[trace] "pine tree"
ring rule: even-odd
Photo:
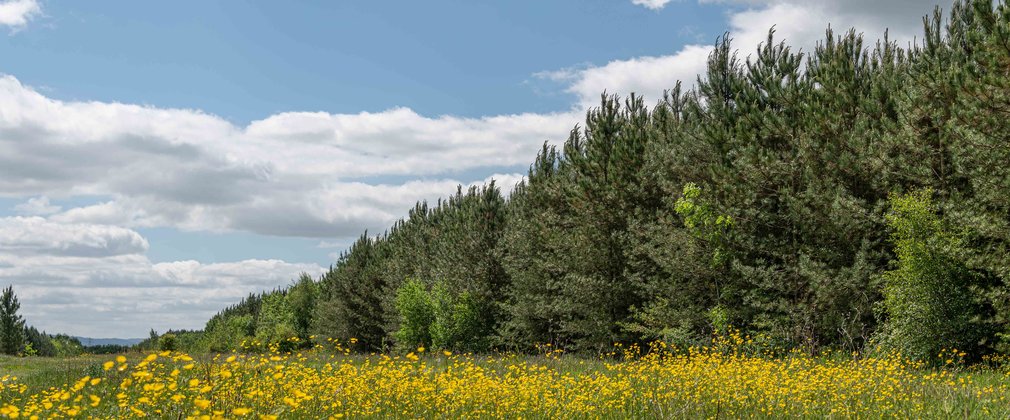
[[[562,242],[561,219],[565,211],[564,199],[559,186],[563,176],[559,174],[559,155],[556,148],[545,143],[529,170],[527,178],[516,185],[510,196],[505,217],[505,224],[498,253],[502,265],[510,280],[503,303],[506,315],[504,324],[500,326],[499,334],[507,347],[529,350],[538,344],[561,345],[561,328],[566,313],[559,300],[564,274],[563,256],[560,252]]]
[[[18,313],[20,306],[12,285],[6,288],[0,296],[0,353],[4,354],[13,355],[19,354],[24,348],[24,338],[25,322]]]

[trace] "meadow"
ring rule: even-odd
[[[53,418],[367,418],[384,417],[437,418],[741,418],[814,417],[825,418],[989,418],[1010,416],[1010,405],[1005,400],[1010,379],[1000,367],[960,368],[957,351],[949,353],[946,366],[929,368],[896,356],[862,358],[838,354],[813,357],[797,352],[779,354],[744,352],[737,346],[715,345],[674,351],[660,344],[648,350],[620,348],[596,358],[569,356],[545,347],[539,356],[500,355],[482,356],[427,351],[421,348],[403,355],[354,355],[337,346],[322,346],[299,353],[222,354],[195,358],[177,351],[113,356],[90,356],[53,360],[34,358],[0,358],[0,418],[44,419]]]

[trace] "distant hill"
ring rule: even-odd
[[[82,345],[86,347],[106,345],[112,345],[131,346],[145,340],[141,338],[99,338],[75,337],[80,341]]]

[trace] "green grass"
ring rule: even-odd
[[[115,357],[114,355],[85,355],[73,357],[16,357],[0,355],[0,376],[9,375],[17,377],[19,383],[25,384],[28,388],[27,393],[35,393],[53,387],[58,387],[68,383],[72,383],[82,377],[88,375],[94,376],[101,372],[101,363]]]

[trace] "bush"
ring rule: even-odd
[[[398,344],[405,349],[411,349],[419,346],[458,351],[468,351],[475,352],[489,350],[492,328],[485,320],[485,314],[492,309],[486,302],[467,292],[454,294],[442,283],[437,283],[429,292],[419,280],[408,280],[397,292],[396,306],[401,318],[400,328],[396,334]]]
[[[965,265],[963,235],[956,233],[938,216],[932,201],[932,191],[928,189],[891,198],[892,212],[886,217],[897,257],[896,268],[884,273],[884,307],[887,315],[879,341],[883,348],[900,352],[905,356],[920,360],[935,361],[944,350],[958,349],[978,358],[984,350],[982,344],[990,333],[981,323],[983,308],[977,286],[982,277]]]
[[[420,346],[430,347],[432,343],[431,331],[435,318],[435,308],[430,295],[421,281],[414,279],[409,279],[398,289],[395,304],[401,320],[399,329],[396,333],[396,338],[399,345],[407,347]]]
[[[175,334],[167,333],[160,336],[158,340],[158,346],[161,351],[173,351],[177,350],[177,338]]]
[[[489,350],[489,337],[491,332],[488,324],[484,319],[484,314],[491,309],[475,296],[466,291],[455,297],[439,284],[433,291],[435,312],[435,321],[431,328],[432,346],[437,349],[447,349],[476,352]]]

